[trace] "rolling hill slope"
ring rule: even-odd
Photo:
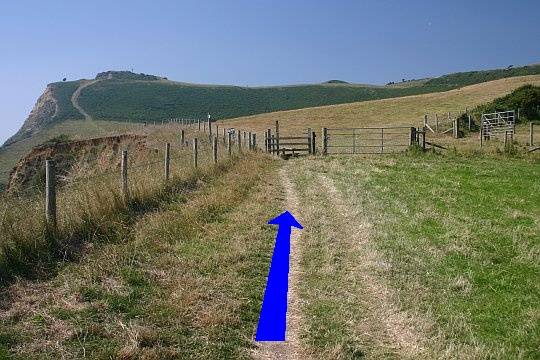
[[[0,148],[0,184],[5,183],[9,171],[17,161],[35,146],[59,134],[65,133],[79,139],[113,134],[131,127],[126,122],[158,121],[173,117],[203,117],[209,111],[215,119],[229,119],[270,112],[269,119],[277,111],[312,108],[301,114],[314,119],[326,116],[319,106],[355,103],[352,107],[371,106],[372,100],[393,98],[430,93],[439,93],[440,99],[434,94],[433,101],[444,101],[446,91],[495,79],[509,78],[526,75],[528,80],[511,80],[499,83],[503,88],[479,87],[477,101],[459,100],[460,106],[474,106],[480,101],[489,100],[513,89],[514,84],[537,79],[534,75],[540,74],[540,65],[531,65],[518,68],[458,73],[435,78],[382,86],[351,84],[340,81],[332,81],[322,84],[264,87],[245,87],[214,85],[200,85],[174,82],[158,76],[114,71],[104,72],[97,75],[95,81],[81,80],[49,84],[21,129]],[[429,109],[412,102],[416,112],[396,111],[396,116],[403,120],[414,119]],[[348,116],[357,116],[354,111],[344,110],[344,113],[331,115],[327,120],[339,123],[347,122]],[[364,117],[364,121],[372,121],[374,117]],[[474,99],[476,90],[471,90]],[[343,105],[343,109],[348,109],[349,105]],[[362,105],[361,101],[371,101]],[[260,119],[268,119],[263,115]]]
[[[246,87],[215,85],[200,85],[175,82],[154,75],[136,74],[125,71],[110,71],[101,73],[96,76],[96,82],[90,83],[86,80],[54,83],[47,86],[47,100],[55,103],[57,110],[44,112],[40,101],[19,132],[5,143],[9,144],[21,140],[54,123],[91,117],[96,120],[115,121],[156,121],[173,117],[204,117],[209,111],[215,119],[226,119],[271,112],[404,96],[445,91],[469,85],[502,78],[540,74],[540,65],[531,65],[517,68],[467,72],[452,74],[427,80],[407,82],[388,86],[349,84],[342,81],[332,81],[321,84],[263,87]],[[73,105],[72,98],[75,92],[78,104]]]
[[[270,113],[232,119],[226,121],[228,126],[251,130],[262,133],[266,128],[273,128],[276,120],[280,120],[280,131],[285,134],[290,133],[294,134],[311,127],[319,132],[322,127],[352,127],[373,126],[410,125],[422,126],[423,115],[437,113],[441,115],[449,111],[455,113],[469,107],[469,109],[507,94],[519,87],[526,84],[540,85],[540,75],[525,76],[503,79],[472,85],[449,91],[387,99],[360,102]]]

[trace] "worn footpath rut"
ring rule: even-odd
[[[85,120],[89,121],[93,121],[91,115],[86,112],[80,105],[78,102],[78,100],[83,89],[92,85],[100,81],[101,80],[93,80],[89,81],[86,81],[78,87],[72,95],[71,100],[73,106],[84,116]]]
[[[374,233],[369,214],[363,214],[362,209],[350,204],[344,192],[338,189],[330,176],[312,169],[306,163],[290,161],[281,170],[281,179],[285,195],[286,209],[292,212],[304,226],[303,231],[293,230],[291,241],[291,253],[286,341],[282,343],[259,343],[252,356],[257,359],[351,359],[355,358],[380,359],[392,358],[401,359],[412,359],[430,357],[426,353],[426,341],[425,334],[429,325],[422,317],[408,312],[401,307],[397,293],[386,280],[384,275],[389,265],[373,243]]]
[[[362,214],[357,214],[345,201],[342,194],[336,187],[332,179],[324,175],[319,175],[317,179],[320,185],[320,189],[326,192],[331,202],[327,205],[333,208],[332,213],[337,216],[336,222],[342,230],[339,234],[343,236],[345,242],[351,251],[360,256],[355,266],[350,269],[349,276],[355,279],[358,284],[356,288],[351,289],[358,296],[358,302],[365,307],[365,313],[364,324],[358,324],[356,329],[352,328],[350,331],[368,334],[378,351],[401,358],[417,358],[423,353],[425,340],[416,329],[425,324],[422,320],[400,309],[397,303],[397,298],[394,291],[380,274],[388,265],[371,242],[371,225]]]
[[[286,342],[262,342],[258,343],[258,347],[253,353],[253,359],[307,359],[300,344],[299,336],[302,319],[300,310],[301,306],[298,294],[299,279],[301,274],[300,263],[301,254],[300,245],[301,231],[292,227],[289,278],[288,303],[287,317],[286,338]],[[280,170],[280,176],[285,193],[286,205],[286,209],[295,215],[301,224],[302,220],[298,196],[295,188],[289,177],[288,171],[285,167]]]

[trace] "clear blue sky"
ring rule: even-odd
[[[118,1],[114,0],[72,1],[19,1],[1,1],[0,8],[0,72],[2,83],[0,90],[0,143],[19,128],[47,83],[63,79],[93,78],[99,71],[131,69],[135,71],[166,76],[174,80],[201,83],[261,85],[321,82],[331,78],[363,83],[382,83],[403,78],[416,78],[440,75],[451,72],[501,67],[540,62],[540,1],[458,0],[451,1],[327,0],[260,0]]]

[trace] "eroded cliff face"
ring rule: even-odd
[[[5,146],[20,140],[31,136],[38,131],[45,125],[53,121],[58,111],[58,103],[54,96],[53,88],[49,85],[44,92],[38,99],[34,107],[21,128],[14,136],[7,140]]]
[[[129,134],[114,136],[75,141],[68,141],[41,145],[35,148],[26,156],[20,160],[10,173],[9,182],[7,188],[8,193],[33,188],[44,188],[44,164],[47,159],[54,160],[58,178],[61,183],[70,181],[115,169],[120,168],[120,152],[125,149],[130,151],[131,157],[135,160],[148,155],[148,149],[146,145],[146,136]]]

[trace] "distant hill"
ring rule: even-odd
[[[32,147],[58,134],[59,129],[75,138],[83,138],[89,136],[105,136],[116,131],[120,124],[127,122],[159,121],[174,117],[205,117],[208,112],[216,119],[220,120],[279,111],[349,103],[445,91],[497,79],[519,76],[540,74],[540,64],[515,68],[465,72],[446,75],[437,78],[409,81],[384,86],[353,84],[340,80],[331,80],[321,84],[260,87],[245,87],[221,85],[201,85],[170,81],[165,77],[121,71],[109,71],[100,73],[92,80],[63,81],[49,84],[20,130],[0,148],[0,183],[5,182],[8,172],[20,158],[30,151]],[[87,120],[77,108],[84,110],[91,120]]]
[[[325,84],[349,84],[348,82],[341,80],[328,80],[330,81],[326,81]]]
[[[70,120],[83,120],[84,117],[73,104],[73,95],[80,86],[86,85],[75,98],[79,105],[95,120],[116,121],[157,121],[173,117],[203,117],[210,112],[215,119],[225,119],[270,112],[346,103],[444,91],[468,85],[508,77],[536,74],[540,74],[540,64],[515,68],[466,72],[453,74],[418,82],[413,82],[408,86],[377,86],[350,84],[340,80],[331,80],[322,84],[262,87],[247,87],[216,85],[202,85],[174,82],[155,75],[137,74],[127,71],[109,71],[97,74],[94,82],[89,85],[87,80],[60,82],[49,84],[44,94],[19,132],[5,143],[10,144],[30,136],[50,124]]]

